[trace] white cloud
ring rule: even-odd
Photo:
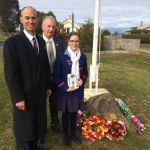
[[[101,0],[101,20],[102,26],[107,27],[112,27],[110,26],[117,27],[124,27],[138,26],[139,23],[142,19],[146,25],[150,25],[150,14],[149,12],[150,0]],[[74,13],[75,17],[75,21],[79,22],[84,22],[88,17],[93,18],[94,18],[94,16],[95,0],[52,0],[54,1],[46,0],[19,0],[21,8],[25,6],[30,5],[36,8],[37,10],[45,12],[52,11],[56,16],[58,21],[62,21],[67,18],[69,14]]]

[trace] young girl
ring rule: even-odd
[[[54,65],[54,69],[53,73],[54,81],[57,85],[58,86],[57,90],[58,110],[62,111],[62,121],[64,132],[64,144],[66,145],[70,145],[72,139],[76,144],[81,144],[81,138],[77,137],[75,132],[77,124],[77,111],[82,109],[83,108],[82,103],[84,91],[84,85],[86,81],[88,75],[87,66],[87,60],[85,55],[80,51],[79,46],[79,36],[77,32],[71,32],[69,36],[68,45],[68,46],[64,53],[60,54],[59,55],[56,60]]]

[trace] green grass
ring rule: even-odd
[[[120,54],[102,54],[101,59],[102,66],[100,69],[100,87],[105,88],[111,92],[113,96],[120,98],[128,105],[132,112],[142,120],[147,128],[143,136],[139,135],[135,130],[128,133],[124,140],[120,142],[116,142],[107,140],[101,141],[91,142],[84,139],[82,145],[77,145],[73,143],[70,148],[63,146],[63,135],[59,135],[55,133],[49,129],[46,138],[46,142],[44,146],[51,150],[70,150],[68,149],[75,150],[92,150],[90,149],[97,150],[150,150],[150,112],[149,110],[150,104],[150,57],[147,56]],[[2,53],[0,49],[0,136],[0,150],[14,150],[15,148],[14,138],[12,130],[12,110],[11,103],[4,79],[3,70],[3,64]],[[89,58],[88,65],[91,61]],[[89,54],[88,57],[92,57]]]
[[[6,36],[2,35],[4,36],[0,35],[0,41],[3,41],[7,39],[9,37],[7,36]]]

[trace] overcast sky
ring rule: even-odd
[[[140,25],[140,21],[144,21],[144,25],[150,25],[150,0],[100,0],[101,2],[101,15],[100,20],[102,27],[132,27]],[[28,5],[35,7],[38,11],[49,12],[47,11],[52,11],[55,15],[58,21],[62,22],[63,21],[69,16],[67,15],[74,13],[75,18],[75,22],[80,23],[84,23],[87,18],[94,18],[95,0],[19,0],[19,4],[21,9],[25,6],[30,6]]]

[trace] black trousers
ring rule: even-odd
[[[32,141],[23,141],[19,139],[16,139],[16,149],[19,150],[37,150],[38,148],[37,143],[38,142],[34,140]]]
[[[51,86],[52,93],[50,97],[49,98],[49,107],[51,119],[51,125],[57,125],[59,123],[58,114],[57,105],[56,90],[57,86],[53,83],[52,84],[52,88]]]
[[[69,135],[71,132],[71,135],[75,135],[75,133],[77,125],[77,112],[71,112],[65,111],[67,112],[63,112],[62,115],[62,121],[64,132],[65,135]]]
[[[37,145],[38,139],[42,137],[39,137],[38,132],[38,131],[37,127],[38,129],[37,124],[37,116],[36,118],[37,114],[36,111],[37,113],[36,107],[35,108],[35,112],[34,110],[35,114],[34,112],[34,117],[35,121],[34,119],[35,124],[34,129],[35,127],[35,133],[34,138],[28,141],[20,139],[21,138],[16,138],[16,149],[19,150],[38,150],[38,146]],[[36,105],[36,103],[34,104]]]

